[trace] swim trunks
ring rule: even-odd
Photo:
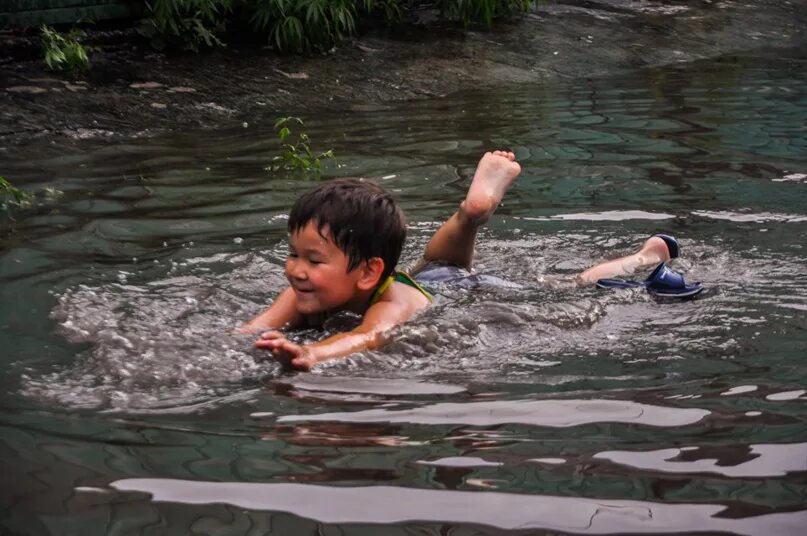
[[[404,272],[396,272],[388,277],[374,293],[370,303],[375,304],[394,281],[401,282],[419,290],[431,301],[435,299],[432,293],[423,287],[438,284],[443,284],[463,288],[472,288],[480,286],[487,286],[511,288],[523,288],[517,284],[492,275],[472,273],[467,269],[451,264],[433,262],[427,264],[412,276]]]
[[[521,286],[517,284],[492,275],[471,273],[469,270],[452,264],[436,263],[429,263],[422,269],[414,274],[415,281],[426,285],[438,283],[465,288],[471,288],[479,286],[492,286],[497,287],[520,288]]]

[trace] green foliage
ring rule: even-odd
[[[400,21],[402,19],[404,6],[403,4],[407,4],[406,8],[410,2],[399,0],[377,0],[374,2],[370,1],[365,3],[373,4],[367,10],[368,12],[379,11],[383,14],[384,18],[389,24]]]
[[[67,35],[63,35],[47,25],[42,25],[41,30],[42,45],[45,55],[45,62],[50,69],[71,72],[71,73],[83,71],[89,68],[89,60],[86,49],[76,39],[83,34],[80,30],[74,29]]]
[[[435,4],[443,16],[451,20],[460,21],[466,27],[472,23],[483,23],[490,26],[495,19],[512,14],[518,11],[528,11],[536,0],[436,0]]]
[[[355,33],[356,0],[253,0],[254,11],[250,21],[257,31],[267,32],[269,41],[280,51],[305,52],[328,50],[344,38]]]
[[[169,45],[175,45],[181,48],[198,52],[201,47],[209,48],[223,46],[225,44],[215,35],[225,30],[227,17],[232,9],[232,0],[153,0],[146,3],[152,15],[145,26],[141,28],[141,33],[150,39],[155,48],[162,49]]]
[[[355,34],[358,16],[362,14],[379,15],[390,24],[402,20],[404,13],[428,4],[425,0],[147,0],[151,16],[141,30],[158,49],[172,44],[194,51],[207,47],[224,46],[219,37],[229,23],[239,18],[247,22],[259,36],[264,36],[275,49],[285,52],[306,53],[327,51],[347,37]],[[443,17],[462,22],[466,27],[473,23],[491,24],[497,18],[528,9],[538,0],[433,0]]]
[[[297,134],[294,143],[289,142],[294,138],[292,127],[303,127],[305,123],[298,117],[283,117],[276,121],[274,127],[281,145],[281,154],[273,158],[273,165],[266,169],[284,169],[296,172],[305,176],[312,175],[316,178],[320,177],[324,161],[328,159],[336,159],[332,149],[317,154],[311,149],[309,136],[303,131]]]
[[[15,187],[3,177],[0,177],[0,210],[8,212],[12,208],[18,208],[30,205],[33,199],[33,194]]]

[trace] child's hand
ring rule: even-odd
[[[317,361],[310,354],[309,349],[302,345],[297,344],[290,341],[280,331],[269,331],[262,334],[259,340],[255,341],[255,347],[269,350],[274,358],[278,360],[283,366],[290,366],[302,370],[310,370]]]

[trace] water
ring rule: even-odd
[[[0,256],[0,347],[2,351],[2,531],[14,534],[405,534],[672,533],[801,534],[807,520],[807,369],[804,358],[807,300],[807,155],[807,71],[800,60],[760,57],[704,61],[594,81],[550,82],[540,87],[508,86],[494,93],[464,93],[437,100],[339,111],[307,120],[313,145],[336,150],[341,167],[328,174],[373,176],[394,192],[412,223],[402,264],[414,263],[431,233],[461,200],[477,158],[486,148],[511,147],[525,170],[479,241],[477,269],[520,283],[522,288],[444,290],[438,304],[400,329],[393,343],[305,374],[283,373],[231,329],[262,310],[283,286],[285,211],[310,183],[264,170],[275,150],[270,117],[257,118],[247,127],[170,134],[152,139],[54,140],[0,153],[2,174],[22,187],[59,189],[3,228]],[[684,254],[674,266],[709,289],[695,301],[658,301],[639,291],[612,292],[548,285],[552,275],[572,275],[600,259],[625,253],[659,230],[679,236]],[[327,328],[335,331],[351,319],[337,317]]]

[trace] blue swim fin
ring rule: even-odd
[[[703,291],[704,287],[699,283],[687,284],[684,279],[683,275],[670,269],[665,263],[660,263],[644,281],[636,281],[616,279],[599,279],[596,284],[598,288],[644,288],[650,293],[658,296],[667,297],[688,297],[693,296]]]

